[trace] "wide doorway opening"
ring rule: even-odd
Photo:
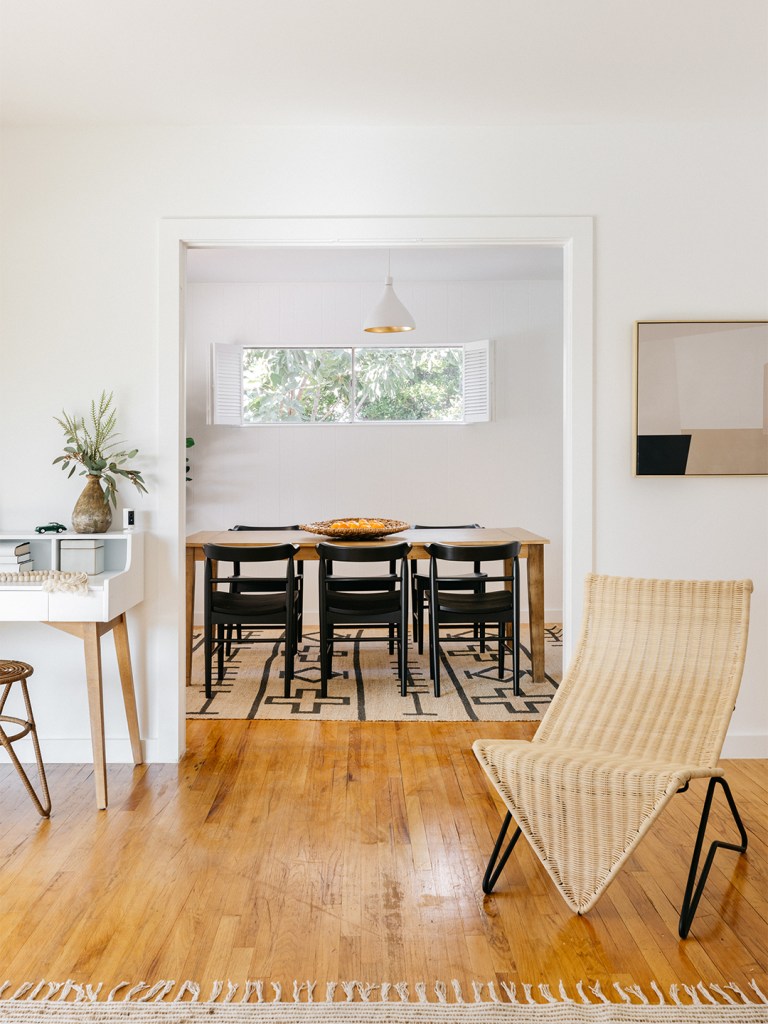
[[[519,525],[547,536],[546,618],[566,623],[566,650],[572,637],[567,623],[574,621],[573,538],[580,532],[577,561],[591,569],[591,297],[583,286],[591,277],[591,225],[578,218],[564,230],[537,233],[535,240],[502,233],[500,239],[467,236],[463,238],[348,240],[306,244],[306,240],[223,239],[200,233],[198,222],[174,227],[181,301],[178,316],[180,381],[177,429],[180,443],[193,436],[191,482],[179,481],[179,536],[205,528],[225,529],[241,520],[276,523],[352,514],[362,504],[373,515],[399,515],[409,521],[484,521],[492,526]],[[418,344],[459,342],[490,338],[493,346],[493,412],[489,423],[456,425],[402,424],[218,427],[209,424],[210,346],[215,343],[306,345],[357,341],[362,317],[382,284],[389,256],[399,296],[417,317]],[[589,402],[574,390],[574,346],[585,343],[589,354]],[[576,487],[590,496],[574,516],[574,451],[590,475],[580,474]],[[179,727],[182,734],[184,691],[181,687]],[[243,222],[239,230],[253,231],[253,222]],[[590,445],[582,443],[586,420]]]

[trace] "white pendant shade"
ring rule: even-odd
[[[375,333],[388,333],[415,330],[415,321],[411,315],[396,295],[393,288],[392,277],[388,275],[385,279],[385,284],[383,292],[378,302],[365,322],[364,331]]]

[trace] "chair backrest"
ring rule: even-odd
[[[435,530],[448,529],[481,529],[482,527],[477,523],[469,523],[471,524],[443,525],[434,525],[414,524],[412,529],[431,529]],[[476,560],[473,567],[475,572],[480,572],[480,565]]]
[[[442,544],[435,542],[425,545],[425,549],[430,555],[432,559],[451,561],[476,562],[510,560],[519,557],[521,543],[516,541],[481,545]]]
[[[267,531],[296,531],[300,530],[300,525],[264,526],[236,525],[228,529],[231,531]]]
[[[407,576],[407,556],[412,547],[408,542],[389,543],[378,545],[347,545],[335,543],[321,542],[316,547],[320,560],[319,571],[319,585],[322,593],[328,586],[343,589],[343,584],[349,581],[334,574],[334,561],[359,564],[387,563],[388,581],[392,586],[397,576],[397,559],[401,561],[399,576],[399,583],[404,587]],[[379,577],[362,576],[354,580],[354,589],[368,589],[361,582],[366,579],[379,579]]]
[[[406,558],[412,547],[408,542],[389,543],[377,545],[370,545],[362,544],[348,545],[325,542],[317,543],[316,548],[321,560],[332,561],[340,561],[354,563],[367,563],[384,562],[391,563],[399,559]]]
[[[574,657],[533,741],[597,748],[633,758],[647,758],[709,769],[716,767],[740,684],[747,641],[751,580],[695,581],[626,578],[591,574],[586,577],[584,622]]]
[[[204,544],[203,548],[207,568],[211,560],[223,562],[263,562],[292,560],[299,550],[299,546],[291,543],[270,545],[261,545],[250,547],[241,547],[230,545]]]
[[[431,529],[435,530],[444,529],[478,529],[482,528],[480,524],[474,523],[468,524],[440,525],[432,525],[414,524],[412,529]]]
[[[271,526],[259,526],[237,525],[229,528],[230,532],[235,531],[265,532],[288,531],[296,531],[300,530],[300,525],[293,525]],[[237,561],[234,564],[234,571],[235,575],[240,575],[240,567]],[[302,570],[302,562],[297,561],[296,565],[300,574]]]

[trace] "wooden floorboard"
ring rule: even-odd
[[[192,979],[208,987],[215,979],[278,981],[291,988],[294,979],[324,982],[357,979],[365,982],[457,980],[471,992],[472,980],[575,985],[578,981],[669,985],[707,983],[765,984],[768,973],[768,829],[766,819],[768,761],[725,761],[726,772],[751,839],[746,856],[720,851],[688,941],[677,939],[677,914],[706,783],[697,782],[670,807],[592,912],[581,919],[569,911],[531,851],[520,843],[491,897],[482,896],[480,880],[501,819],[501,807],[470,751],[474,738],[533,735],[535,724],[313,723],[189,722],[189,752],[178,766],[109,767],[110,810],[96,811],[90,766],[49,766],[53,816],[42,822],[10,767],[0,767],[0,966],[1,979],[16,985],[41,978],[105,983]],[[721,807],[713,811],[713,828],[729,828]]]

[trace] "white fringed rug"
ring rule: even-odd
[[[409,648],[407,695],[401,696],[395,655],[389,655],[387,642],[338,642],[334,657],[334,673],[325,698],[321,697],[318,632],[307,630],[298,652],[290,697],[284,696],[282,643],[232,645],[221,683],[214,683],[212,699],[205,697],[202,634],[195,636],[191,686],[187,688],[187,718],[315,721],[540,721],[562,677],[562,625],[550,624],[545,627],[545,681],[535,685],[532,680],[527,625],[522,628],[520,696],[513,694],[511,656],[506,657],[504,679],[498,679],[497,645],[489,643],[483,653],[468,633],[459,644],[442,644],[441,697],[434,697],[427,654],[419,655],[412,644]]]
[[[0,988],[0,1023],[13,1024],[52,1021],[62,1024],[203,1024],[450,1024],[685,1024],[768,1024],[768,1000],[754,980],[747,991],[735,985],[672,985],[665,993],[653,981],[646,991],[636,985],[613,984],[610,1000],[599,984],[580,983],[570,992],[561,983],[554,993],[549,985],[516,985],[499,981],[472,985],[472,992],[465,995],[457,984],[436,983],[430,993],[425,985],[417,982],[412,993],[405,983],[370,985],[359,982],[328,983],[320,994],[315,984],[294,982],[292,992],[284,994],[280,985],[251,980],[242,986],[216,981],[208,998],[201,998],[200,986],[192,982],[161,981],[152,986],[125,982],[105,994],[102,985],[41,982],[25,984],[8,996],[8,983]]]

